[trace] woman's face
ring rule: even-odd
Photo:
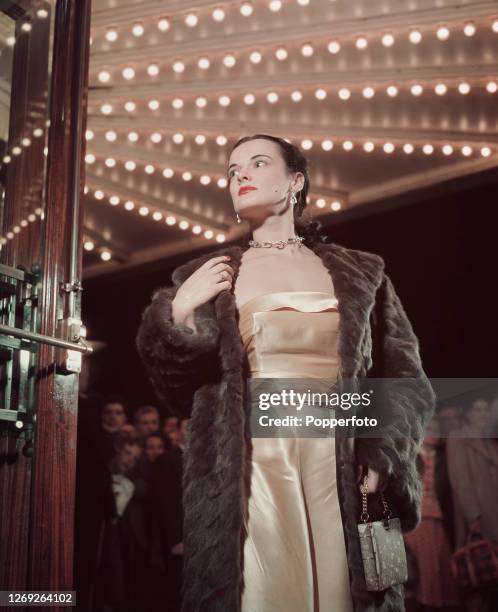
[[[265,139],[254,139],[238,146],[230,156],[227,173],[229,182],[229,187],[235,211],[245,213],[241,216],[247,218],[263,207],[270,212],[275,210],[275,205],[284,204],[290,199],[290,192],[291,188],[296,192],[300,190],[304,183],[304,177],[301,172],[294,175],[289,172],[283,158],[278,143]]]
[[[483,398],[474,401],[471,408],[467,413],[468,420],[473,427],[480,430],[484,430],[490,425],[491,421],[491,415],[490,406],[487,400]]]

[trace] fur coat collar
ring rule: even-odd
[[[184,591],[182,612],[240,612],[240,603],[243,512],[247,499],[244,483],[247,441],[243,372],[244,350],[238,327],[238,314],[233,293],[227,289],[196,309],[194,318],[198,332],[172,321],[171,303],[179,286],[209,258],[229,254],[236,279],[245,247],[227,246],[202,255],[176,268],[172,275],[173,286],[158,289],[143,314],[137,337],[137,348],[159,400],[166,410],[191,418],[185,453],[183,482],[184,524]],[[369,465],[384,475],[388,483],[385,494],[395,515],[400,517],[404,530],[413,529],[420,519],[421,481],[415,462],[425,424],[433,412],[435,398],[420,361],[418,341],[384,268],[384,261],[377,255],[343,247],[334,243],[320,243],[311,247],[331,274],[339,305],[339,352],[342,378],[353,379],[366,376],[397,378],[414,377],[418,379],[416,394],[410,382],[399,384],[389,398],[396,421],[396,437],[388,430],[380,439],[337,439],[336,460],[339,496],[348,558],[351,590],[356,612],[404,611],[402,587],[393,587],[379,594],[366,591],[357,530],[360,512],[360,496],[356,479],[356,464]],[[380,502],[372,494],[371,514],[380,516]]]

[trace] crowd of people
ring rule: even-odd
[[[157,408],[150,405],[140,406],[129,419],[124,401],[120,397],[80,398],[77,465],[75,576],[78,608],[87,612],[164,612],[181,610],[182,554],[182,464],[188,421],[169,416],[161,418]],[[424,488],[421,523],[414,531],[404,534],[409,567],[409,580],[406,586],[406,603],[408,612],[446,611],[459,612],[492,612],[498,597],[496,588],[462,591],[453,573],[451,559],[454,552],[475,538],[498,542],[498,401],[476,396],[464,406],[440,405],[428,426],[418,461]]]

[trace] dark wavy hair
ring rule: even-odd
[[[239,146],[246,142],[257,139],[266,139],[275,142],[279,147],[283,158],[289,172],[301,172],[304,176],[304,187],[296,194],[297,202],[294,206],[294,222],[296,234],[304,237],[304,243],[308,246],[318,242],[326,242],[327,236],[321,232],[322,224],[319,220],[314,220],[305,210],[307,203],[307,196],[310,188],[309,169],[308,161],[301,150],[296,146],[279,137],[266,134],[257,134],[246,136],[239,139],[232,148],[230,154]]]

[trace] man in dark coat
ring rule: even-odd
[[[215,298],[196,308],[194,317],[197,333],[185,325],[175,324],[172,318],[172,302],[180,285],[206,261],[216,256],[229,255],[236,280],[243,252],[249,247],[231,246],[203,255],[175,269],[172,276],[173,286],[159,289],[144,313],[137,337],[137,347],[160,402],[179,416],[191,416],[185,455],[183,483],[184,527],[184,587],[183,612],[240,612],[240,604],[243,509],[246,504],[244,482],[246,455],[245,383],[243,374],[244,350],[238,326],[235,298],[231,291],[223,290]],[[315,243],[311,248],[322,260],[332,277],[340,311],[339,352],[341,363],[340,393],[345,379],[352,385],[364,377],[397,379],[382,410],[391,417],[379,438],[339,438],[335,444],[339,495],[349,565],[351,590],[356,612],[404,611],[403,590],[399,585],[378,593],[367,592],[357,530],[361,510],[357,476],[358,465],[368,466],[379,473],[386,484],[385,495],[405,531],[413,529],[420,520],[421,480],[415,464],[425,425],[434,410],[435,396],[421,365],[418,342],[404,309],[384,268],[384,261],[377,255],[342,247],[334,243]]]

